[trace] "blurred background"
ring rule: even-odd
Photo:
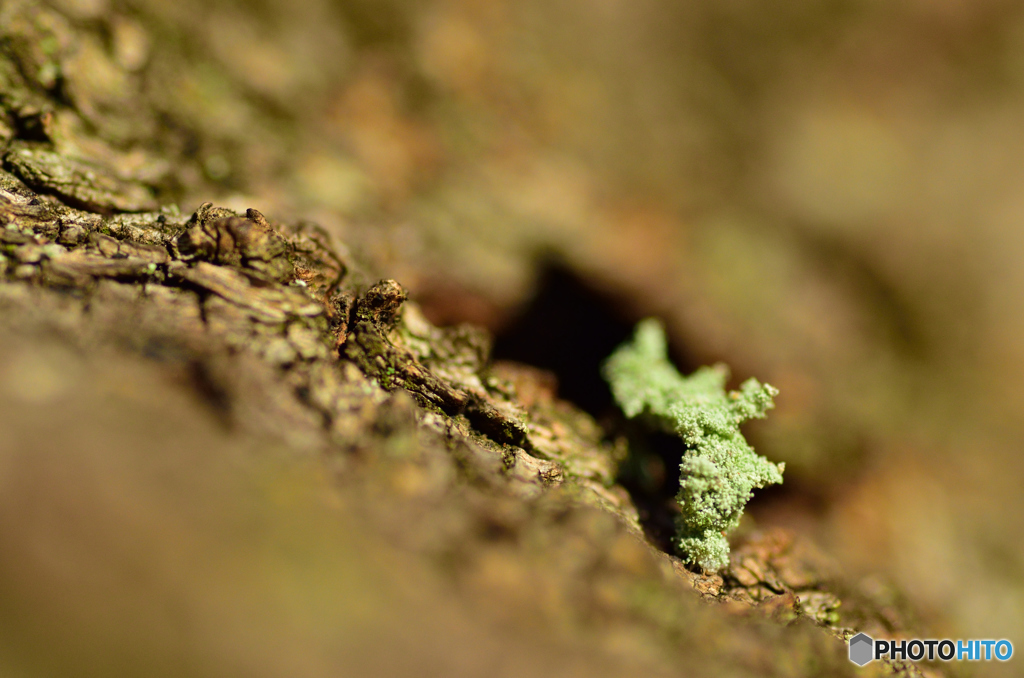
[[[596,367],[638,319],[653,314],[665,319],[680,367],[726,361],[737,382],[753,375],[780,388],[776,412],[749,430],[758,451],[787,465],[785,485],[756,499],[751,511],[759,524],[791,526],[817,540],[851,572],[892,577],[942,633],[1020,641],[1024,620],[1024,124],[1024,5],[1006,0],[826,0],[819,2],[616,0],[215,0],[52,0],[69,25],[103,24],[102,38],[76,46],[89,86],[76,93],[72,58],[69,95],[84,119],[126,148],[180,159],[165,172],[167,191],[187,213],[204,200],[318,221],[382,274],[401,280],[435,323],[475,322],[495,332],[497,357],[523,360],[556,372],[564,395],[601,419],[610,405]],[[123,98],[130,80],[165,114],[144,121]]]

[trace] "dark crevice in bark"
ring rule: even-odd
[[[531,302],[510,325],[496,336],[493,351],[494,359],[516,361],[551,371],[557,376],[560,397],[573,403],[599,420],[615,410],[610,390],[600,375],[600,364],[615,348],[629,337],[636,318],[618,309],[614,300],[599,291],[565,267],[552,264],[542,273],[537,292]]]
[[[588,412],[601,424],[609,438],[624,436],[629,440],[629,455],[620,468],[619,482],[629,493],[638,511],[641,524],[649,541],[667,553],[674,553],[673,543],[678,506],[675,498],[679,488],[679,468],[683,447],[677,437],[652,432],[645,427],[626,421],[616,406],[608,386],[601,375],[601,364],[620,344],[627,340],[640,317],[612,294],[600,290],[560,264],[550,264],[545,268],[533,300],[513,322],[496,336],[493,354],[495,359],[517,361],[549,370],[557,376],[560,397]],[[673,354],[681,371],[688,374],[700,366],[685,353],[674,347]]]

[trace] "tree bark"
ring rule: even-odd
[[[20,629],[4,624],[12,663],[28,675],[128,664],[152,676],[160,662],[199,674],[258,667],[268,675],[290,675],[301,653],[260,641],[238,650],[233,632],[302,643],[308,674],[333,675],[351,665],[379,674],[429,666],[450,675],[475,674],[484,665],[501,672],[699,675],[855,675],[843,641],[861,629],[875,636],[915,635],[891,589],[847,580],[799,535],[749,529],[721,574],[695,573],[648,541],[632,498],[616,479],[627,443],[609,440],[591,417],[556,397],[545,373],[525,365],[490,362],[487,332],[470,327],[438,328],[428,322],[400,284],[371,274],[322,228],[251,208],[244,214],[208,203],[180,212],[174,200],[201,192],[208,181],[188,148],[257,143],[263,119],[226,137],[213,119],[206,130],[170,101],[156,61],[133,61],[130,40],[159,51],[160,26],[115,11],[87,20],[33,3],[6,2],[0,20],[0,300],[6,373],[5,428],[25,434],[4,448],[0,486],[37,488],[32,494],[11,491],[3,502],[0,604],[9,620],[21,614],[33,622]],[[337,552],[339,568],[305,582],[308,563],[285,561],[282,572],[242,577],[238,588],[215,589],[195,561],[174,570],[155,566],[172,556],[133,550],[153,547],[128,518],[141,508],[190,514],[181,530],[210,538],[208,550],[228,571],[248,572],[254,540],[267,539],[300,560]],[[223,634],[183,643],[163,624],[139,637],[131,608],[110,592],[128,590],[144,605],[159,604],[168,581],[180,579],[185,593],[177,613],[186,636],[226,618]],[[253,499],[235,487],[238,476],[253,484],[251,469],[224,468],[219,460],[239,441],[256,441],[242,465],[278,463],[271,485],[279,489],[296,469],[332,479],[325,486],[303,475],[289,487],[314,508],[282,507],[269,493]],[[240,513],[243,523],[277,513],[291,518],[303,513],[359,532],[358,539],[315,530],[265,534],[242,530],[225,547],[224,515]],[[109,476],[93,481],[124,505],[110,513],[102,490],[81,495],[76,513],[37,517],[81,489],[54,469],[110,456]],[[149,493],[163,491],[158,475],[131,470],[160,456],[217,478],[212,492],[186,473],[166,504],[150,505]],[[158,428],[165,417],[207,432],[179,448],[142,435],[121,441],[118,431]],[[279,618],[264,605],[252,620],[233,615],[252,596],[264,601],[263,585],[279,588],[289,614]],[[362,612],[354,590],[335,594],[345,563],[353,563],[376,611]],[[33,544],[58,545],[82,542],[56,575]],[[899,662],[874,665],[882,673],[943,676],[942,669]],[[363,615],[374,619],[367,646],[338,641]],[[340,610],[324,628],[315,603],[321,594]],[[131,389],[137,381],[154,392],[106,400],[105,389]],[[80,605],[109,605],[100,622],[71,612]],[[88,378],[67,379],[55,354],[66,359]],[[391,639],[408,655],[398,664],[387,657]],[[284,590],[294,580],[312,588],[308,595]],[[152,580],[130,582],[133,562]],[[96,563],[116,573],[99,585]],[[66,442],[66,431],[76,432],[85,452]],[[46,598],[49,589],[68,595],[62,605]],[[115,424],[95,428],[114,407]],[[135,535],[140,541],[124,544],[114,533]],[[110,538],[126,551],[106,552]]]

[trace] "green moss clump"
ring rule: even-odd
[[[603,373],[621,410],[630,418],[639,417],[659,429],[679,436],[686,445],[681,464],[681,485],[678,498],[682,511],[678,524],[677,547],[684,558],[708,571],[718,571],[728,565],[729,545],[725,535],[737,526],[746,502],[751,498],[753,489],[782,482],[783,464],[775,464],[757,454],[744,438],[738,426],[746,420],[764,417],[778,391],[752,378],[742,384],[739,391],[725,392],[728,370],[724,365],[701,368],[689,377],[682,376],[669,361],[664,330],[658,321],[648,318],[637,326],[633,340],[618,348],[604,363]]]

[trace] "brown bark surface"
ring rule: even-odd
[[[927,637],[892,586],[848,578],[801,534],[748,526],[737,540],[729,569],[715,576],[692,572],[668,552],[619,478],[631,444],[558,395],[550,374],[526,364],[491,360],[489,331],[468,325],[436,327],[398,281],[382,279],[388,258],[374,251],[373,222],[328,229],[296,217],[301,200],[269,191],[266,208],[260,198],[294,132],[292,91],[232,70],[230,57],[214,63],[174,35],[185,26],[150,9],[5,1],[0,9],[0,356],[0,418],[4,432],[0,457],[0,665],[11,675],[780,675],[945,675],[946,667],[883,663],[860,671],[847,661],[845,639],[859,630],[883,637]],[[245,211],[202,201],[233,192],[245,194]],[[250,67],[261,62],[236,41],[224,49]],[[308,99],[323,96],[312,74],[298,86]],[[347,233],[365,256],[357,258],[339,236]],[[444,315],[435,284],[433,314]]]

